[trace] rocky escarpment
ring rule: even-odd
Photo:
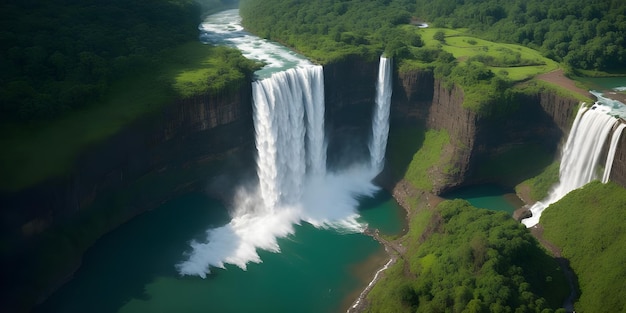
[[[326,108],[325,113],[325,122],[328,144],[328,164],[330,168],[343,166],[353,162],[359,158],[365,161],[365,157],[368,153],[367,143],[371,132],[371,122],[376,94],[376,86],[379,60],[366,60],[352,55],[341,62],[324,65],[325,97]]]
[[[199,96],[176,102],[156,114],[141,119],[110,138],[92,147],[80,156],[70,173],[19,192],[1,194],[3,251],[1,280],[5,287],[0,308],[22,308],[46,292],[75,268],[83,250],[99,236],[140,213],[180,193],[203,187],[208,177],[237,168],[253,167],[254,134],[251,103],[251,85],[243,82],[236,90],[224,94]],[[390,127],[405,124],[431,129],[446,130],[450,136],[450,154],[455,170],[435,177],[434,193],[439,194],[457,186],[490,181],[497,182],[511,174],[505,170],[494,174],[481,172],[481,166],[529,144],[535,144],[553,155],[560,141],[568,131],[577,102],[551,93],[521,96],[508,116],[491,118],[481,117],[463,107],[463,90],[448,86],[435,78],[432,71],[424,70],[395,75]],[[354,150],[357,155],[366,151],[375,96],[378,61],[349,58],[341,62],[325,66],[326,125],[329,136],[329,162],[341,162],[340,157],[332,158]],[[61,264],[35,257],[39,264],[29,263],[35,256],[30,250],[42,235],[61,226],[71,229],[88,226],[87,238],[78,249],[57,251],[61,256]],[[611,178],[626,186],[626,136],[622,136]],[[227,185],[221,190],[215,190],[217,197],[228,191]],[[224,168],[224,162],[234,166]]]
[[[463,91],[455,86],[449,86],[434,78],[432,71],[424,70],[399,74],[396,78],[392,103],[392,124],[403,123],[412,123],[429,129],[446,130],[450,136],[452,161],[455,170],[448,173],[440,173],[440,177],[435,179],[434,193],[439,194],[461,185],[491,182],[506,183],[510,176],[520,176],[514,170],[521,164],[511,164],[510,168],[490,172],[485,170],[485,164],[493,165],[498,162],[502,163],[515,154],[540,152],[547,155],[554,155],[563,136],[567,133],[575,110],[578,104],[578,100],[561,97],[554,93],[549,92],[532,95],[520,95],[510,103],[502,103],[510,108],[505,115],[481,116],[463,107]],[[531,152],[525,152],[529,146],[535,149]],[[536,164],[539,169],[546,164]]]
[[[251,101],[251,84],[244,82],[230,93],[199,96],[177,101],[158,112],[134,122],[114,135],[84,151],[75,162],[70,172],[37,185],[17,192],[0,194],[3,248],[1,280],[3,289],[0,306],[11,311],[24,311],[48,293],[77,266],[83,251],[100,236],[136,215],[161,203],[183,192],[204,188],[208,176],[220,174],[220,168],[245,168],[253,163],[252,152],[254,141]],[[60,245],[51,255],[41,247]]]

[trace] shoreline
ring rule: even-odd
[[[367,305],[367,301],[365,299],[374,286],[380,279],[385,270],[396,263],[398,258],[402,256],[406,252],[406,248],[400,243],[396,243],[382,238],[378,229],[370,229],[368,228],[364,230],[363,234],[371,237],[384,246],[386,252],[389,257],[389,259],[382,267],[377,270],[372,279],[368,284],[361,292],[357,298],[347,310],[346,313],[353,313],[362,312]]]
[[[373,277],[365,288],[360,293],[356,300],[353,301],[346,311],[346,313],[356,313],[363,312],[368,305],[366,298],[375,285],[383,276],[385,271],[396,263],[398,259],[404,256],[407,249],[401,242],[409,231],[411,217],[415,214],[411,210],[410,205],[406,200],[411,197],[420,198],[425,195],[425,200],[423,208],[430,208],[436,206],[442,199],[436,195],[420,192],[416,190],[407,182],[402,179],[392,186],[387,185],[382,188],[389,190],[396,203],[406,212],[404,227],[397,239],[390,241],[384,238],[382,238],[378,229],[365,229],[362,233],[371,237],[385,247],[386,254],[388,255],[389,259],[385,264],[376,271]]]

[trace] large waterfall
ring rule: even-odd
[[[371,157],[371,165],[374,170],[378,172],[383,171],[389,127],[389,121],[390,107],[392,92],[392,60],[381,56],[379,63],[379,70],[376,91],[376,104],[372,121],[372,137],[369,146]]]
[[[326,166],[326,156],[324,132],[324,96],[322,66],[311,66],[304,68],[291,69],[274,74],[271,79],[265,79],[253,83],[254,113],[254,121],[256,133],[256,146],[258,151],[257,168],[260,184],[260,192],[266,208],[273,208],[278,205],[298,203],[301,199],[308,166],[308,172],[317,176],[324,175]]]
[[[244,32],[238,23],[237,11],[229,11],[208,19],[201,27],[206,33],[203,38],[214,44],[225,44],[237,47],[247,57],[263,61],[268,65],[256,73],[261,79],[252,83],[258,184],[251,188],[241,188],[236,195],[229,223],[221,227],[208,229],[205,242],[193,241],[186,260],[177,265],[180,274],[206,277],[212,267],[224,268],[226,264],[233,264],[245,270],[248,262],[261,262],[257,250],[281,251],[277,240],[294,233],[294,225],[304,221],[316,227],[333,228],[343,232],[361,232],[365,226],[357,220],[358,196],[372,196],[379,188],[372,184],[372,180],[382,169],[388,133],[389,102],[391,94],[391,61],[381,57],[378,94],[373,125],[373,134],[370,144],[372,159],[371,164],[354,164],[337,172],[326,171],[326,146],[324,119],[325,110],[323,68],[284,48]]]
[[[599,178],[597,173],[601,155],[606,141],[611,136],[616,144],[623,129],[624,125],[616,126],[619,122],[611,113],[611,107],[602,104],[602,98],[591,107],[581,106],[576,116],[562,153],[559,175],[559,181],[551,190],[547,198],[534,204],[530,209],[533,216],[522,221],[528,228],[537,224],[543,211],[551,204],[557,201],[571,191],[581,187],[595,179]],[[608,154],[605,172],[603,182],[608,181],[615,147]]]

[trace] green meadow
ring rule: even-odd
[[[530,48],[515,44],[499,43],[478,38],[467,34],[464,29],[431,28],[417,29],[417,32],[421,35],[426,47],[436,48],[439,47],[445,51],[451,53],[457,60],[462,61],[474,58],[479,58],[489,56],[493,59],[493,63],[500,66],[490,66],[486,64],[495,74],[507,77],[514,81],[521,81],[529,79],[539,74],[545,73],[560,68],[558,63],[541,55],[539,51]],[[437,32],[444,32],[446,41],[442,42],[433,38]]]

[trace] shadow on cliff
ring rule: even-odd
[[[189,250],[189,240],[193,238],[204,239],[206,229],[226,224],[229,218],[227,211],[218,201],[212,200],[201,194],[197,193],[180,197],[134,219],[109,234],[104,236],[85,254],[82,265],[71,281],[33,312],[116,312],[131,300],[139,301],[151,299],[146,288],[160,278],[176,279],[179,275],[174,266],[184,260],[184,253]]]
[[[409,166],[418,150],[422,148],[425,138],[425,128],[423,124],[393,124],[392,122],[388,139],[385,170],[376,180],[385,187],[390,189],[403,178]]]

